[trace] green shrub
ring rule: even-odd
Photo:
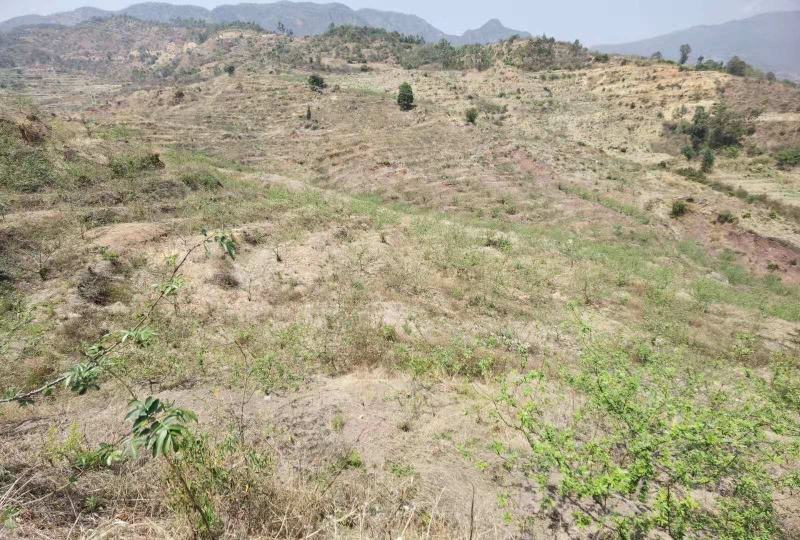
[[[467,122],[474,125],[476,123],[478,116],[478,111],[477,109],[473,107],[474,108],[469,108],[465,113],[465,118]]]
[[[233,76],[235,72],[235,66],[231,65],[227,65],[224,69],[225,73],[226,73],[230,76]]]
[[[701,106],[696,108],[692,123],[678,126],[678,131],[686,134],[691,138],[692,146],[696,151],[704,145],[714,149],[741,145],[742,138],[751,132],[751,128],[745,118],[722,102],[714,105],[710,112]]]
[[[114,156],[110,161],[109,166],[112,172],[115,177],[124,177],[131,176],[141,171],[163,169],[165,166],[158,153],[148,153],[141,155],[128,155]]]
[[[690,161],[695,158],[697,154],[695,150],[691,145],[687,145],[682,148],[681,152],[684,157],[689,161]]]
[[[796,428],[798,373],[794,366],[784,375],[780,366],[771,366],[763,376],[744,370],[729,370],[723,380],[711,364],[688,365],[686,356],[647,349],[645,361],[613,345],[589,338],[581,353],[579,372],[564,383],[538,371],[507,378],[492,407],[502,426],[521,434],[528,448],[498,440],[492,446],[507,467],[516,468],[548,495],[540,518],[557,520],[566,526],[604,530],[603,538],[692,538],[763,539],[781,537],[775,503],[777,493],[790,493],[800,485],[796,467],[798,436]],[[551,412],[558,400],[546,397],[561,383],[582,396],[577,409],[569,419],[553,421]]]
[[[800,164],[800,147],[793,148],[790,148],[779,151],[775,156],[779,168],[787,170]]]
[[[327,85],[323,78],[317,74],[311,74],[308,79],[308,84],[311,90],[317,92],[321,92]]]
[[[197,172],[184,173],[180,178],[181,182],[193,191],[204,190],[214,190],[222,186],[222,183],[218,177],[209,171],[199,171]]]
[[[398,94],[397,98],[397,102],[399,106],[402,111],[408,111],[414,108],[414,96],[412,88],[410,84],[405,82],[400,85]]]
[[[672,203],[671,214],[670,212],[671,217],[676,218],[680,217],[686,214],[688,210],[688,207],[685,201],[681,200],[676,200]]]
[[[59,179],[43,148],[29,145],[22,141],[17,130],[10,125],[4,124],[0,126],[0,185],[10,190],[28,193],[36,192],[54,185]]]
[[[730,74],[736,76],[744,77],[747,73],[749,67],[747,63],[737,56],[733,56],[727,63],[725,67],[725,71]]]
[[[722,224],[726,224],[735,223],[738,219],[728,210],[719,213],[717,217],[717,223]]]
[[[694,169],[688,167],[686,168],[682,168],[674,171],[679,175],[691,180],[699,182],[704,183],[706,179],[704,174],[702,171]]]
[[[705,148],[701,154],[702,158],[701,171],[704,173],[709,173],[713,169],[715,162],[715,153],[709,148]]]

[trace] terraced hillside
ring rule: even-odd
[[[539,38],[449,50],[386,33],[346,28],[315,38],[292,39],[245,28],[178,28],[114,19],[90,24],[111,43],[93,43],[118,54],[84,63],[88,48],[65,47],[56,63],[24,52],[77,38],[76,28],[32,31],[14,45],[16,66],[0,73],[0,353],[0,506],[5,534],[14,537],[513,538],[791,538],[796,536],[800,389],[800,170],[796,166],[800,92],[784,84],[590,54],[580,47]],[[395,99],[403,81],[413,87],[415,108],[402,112]],[[154,37],[145,62],[125,48]],[[312,72],[324,77],[324,89],[308,85]]]

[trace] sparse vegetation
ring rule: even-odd
[[[545,36],[461,47],[374,29],[336,26],[314,37],[295,36],[284,24],[279,35],[246,25],[219,27],[201,21],[155,24],[113,17],[70,27],[31,28],[2,37],[18,68],[0,68],[0,458],[0,527],[13,537],[380,538],[548,538],[784,538],[797,530],[798,428],[800,285],[796,88],[706,71],[725,67],[701,57],[695,69],[659,59],[601,55]]]

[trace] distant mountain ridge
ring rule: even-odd
[[[788,11],[761,14],[745,19],[733,21],[717,25],[698,26],[644,40],[624,44],[598,45],[592,48],[602,52],[648,56],[656,52],[661,52],[665,58],[678,60],[680,44],[688,43],[692,48],[691,63],[701,54],[704,58],[726,61],[734,56],[738,56],[759,69],[775,72],[779,77],[800,80],[800,11]]]
[[[354,10],[340,3],[319,4],[310,2],[295,2],[281,1],[267,4],[245,3],[219,6],[211,10],[198,6],[151,2],[136,4],[118,11],[110,11],[87,7],[46,16],[30,15],[13,18],[0,23],[0,33],[7,32],[19,27],[44,24],[72,26],[92,19],[124,15],[146,21],[167,22],[178,19],[192,19],[215,23],[244,22],[255,23],[268,30],[277,30],[279,23],[299,36],[316,35],[325,32],[331,24],[344,25],[369,26],[423,37],[428,43],[446,39],[454,44],[490,43],[517,35],[521,37],[530,37],[529,33],[505,27],[498,19],[492,19],[480,28],[466,31],[462,36],[448,35],[418,16],[394,12],[371,9]]]

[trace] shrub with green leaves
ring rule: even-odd
[[[110,168],[115,177],[125,177],[132,176],[142,171],[162,169],[166,166],[161,160],[159,154],[153,153],[148,153],[144,154],[120,155],[112,157],[109,163]]]
[[[717,217],[717,223],[722,224],[727,224],[736,223],[737,219],[730,210],[726,210],[719,213]]]
[[[328,86],[325,81],[320,75],[316,74],[309,75],[308,82],[309,88],[313,91],[320,92]]]
[[[397,98],[397,102],[399,106],[402,111],[408,111],[414,108],[414,94],[412,88],[410,84],[405,82],[400,85],[398,94]]]
[[[209,171],[196,171],[184,173],[180,177],[181,182],[187,186],[190,190],[195,191],[204,190],[209,191],[218,189],[223,185],[218,176]]]
[[[729,107],[721,102],[714,105],[710,112],[701,106],[696,108],[692,123],[679,126],[678,131],[686,134],[691,138],[692,147],[696,150],[704,146],[714,149],[741,145],[742,139],[753,131],[747,119]]]
[[[524,452],[498,441],[493,447],[508,466],[516,468],[542,487],[547,495],[540,507],[541,514],[600,535],[607,533],[619,538],[647,538],[653,535],[678,539],[703,537],[714,538],[769,539],[779,533],[774,501],[777,496],[788,497],[799,488],[800,432],[797,421],[800,373],[796,364],[770,366],[771,373],[762,375],[705,362],[691,363],[682,353],[652,353],[647,363],[635,363],[626,351],[602,340],[589,339],[585,344],[577,373],[557,382],[536,371],[506,381],[496,401],[496,412],[502,423],[520,433],[528,446]],[[556,421],[548,412],[560,406],[551,389],[562,385],[563,390],[577,393],[578,410],[566,421]],[[779,389],[773,381],[786,381]]]
[[[715,156],[714,152],[709,148],[707,148],[702,151],[701,156],[702,156],[701,171],[704,173],[708,173],[712,171],[715,163]]]
[[[687,203],[683,200],[678,200],[673,201],[670,214],[672,218],[677,218],[682,216],[686,214],[688,210]]]
[[[787,170],[800,165],[800,147],[793,148],[789,148],[779,151],[775,156],[779,168]]]
[[[58,176],[53,166],[42,147],[29,145],[22,140],[17,129],[9,123],[0,123],[0,186],[15,191],[30,193],[40,191],[57,183]]]
[[[466,110],[465,115],[466,122],[473,125],[476,123],[478,116],[478,111],[477,109],[473,107]]]

